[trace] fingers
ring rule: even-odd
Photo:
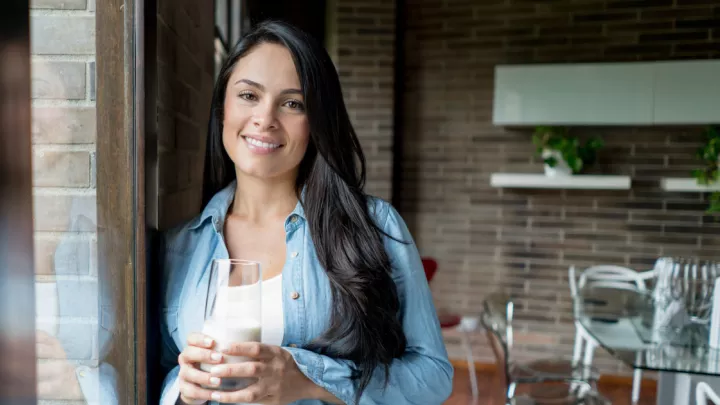
[[[205,348],[193,346],[188,346],[180,355],[178,359],[178,364],[206,363],[217,364],[223,361],[223,354]]]
[[[36,357],[40,359],[66,359],[66,354],[62,346],[53,343],[47,344],[43,342],[38,342],[36,345]]]
[[[212,386],[214,387],[219,386],[221,381],[219,377],[210,374],[200,370],[190,365],[183,365],[180,369],[179,376],[181,380],[192,383],[196,385]]]
[[[256,342],[238,342],[230,345],[227,349],[223,350],[224,353],[229,355],[247,357],[257,359],[264,359],[266,360],[275,357],[274,346],[271,346]]]
[[[210,337],[206,335],[199,333],[192,333],[188,335],[187,342],[189,346],[193,346],[207,348],[209,349],[213,347],[215,341]]]
[[[37,387],[38,397],[42,399],[65,400],[82,399],[82,393],[75,374],[74,366],[66,361],[52,361],[48,362],[41,362],[37,364]]]
[[[62,359],[66,357],[65,352],[63,347],[57,339],[39,330],[36,336],[36,357],[43,359]]]
[[[38,380],[46,380],[54,378],[58,379],[67,377],[67,373],[68,374],[72,372],[74,376],[74,372],[67,362],[63,360],[52,360],[46,361],[38,362],[36,372]]]
[[[188,345],[178,357],[178,363],[180,364],[179,383],[180,393],[184,402],[189,403],[203,403],[210,400],[212,391],[201,387],[201,385],[212,387],[220,385],[220,378],[211,375],[196,368],[194,364],[201,363],[217,364],[222,362],[224,356],[220,353],[211,350],[215,342],[211,337],[198,333],[191,333],[187,339]]]
[[[49,344],[55,341],[56,339],[54,338],[46,332],[41,330],[36,330],[36,342],[39,343],[44,343]]]
[[[180,391],[181,396],[183,401],[187,403],[202,403],[202,401],[207,401],[211,400],[211,396],[213,391],[202,388],[194,384],[184,380],[180,379],[179,385]]]
[[[256,378],[268,376],[270,370],[266,364],[259,362],[254,362],[248,361],[248,362],[225,364],[223,364],[212,367],[210,374],[217,377],[256,377]]]
[[[268,396],[267,387],[261,381],[242,390],[230,392],[214,391],[211,395],[211,399],[223,403],[256,403]]]

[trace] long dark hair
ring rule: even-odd
[[[361,146],[347,113],[337,72],[327,52],[313,38],[289,24],[271,21],[260,24],[233,48],[220,72],[213,92],[206,153],[203,205],[236,177],[234,166],[222,144],[223,108],[227,85],[236,63],[254,47],[262,43],[273,43],[285,46],[293,57],[305,101],[310,130],[310,141],[305,155],[300,164],[296,187],[299,199],[304,188],[302,203],[319,261],[324,268],[331,283],[333,302],[329,325],[322,335],[315,339],[307,348],[334,357],[351,360],[357,365],[352,376],[358,381],[357,402],[370,381],[377,366],[384,366],[386,384],[389,377],[389,364],[405,352],[406,340],[399,317],[399,301],[396,286],[391,276],[391,265],[383,243],[383,232],[374,221],[368,206],[368,197],[363,191],[365,179],[365,161]]]

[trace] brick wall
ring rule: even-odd
[[[166,229],[200,213],[206,133],[214,76],[214,14],[213,3],[190,0],[158,0],[157,17],[157,71],[156,126],[158,145],[158,225],[160,229]]]
[[[96,208],[95,157],[96,135],[95,87],[95,2],[91,0],[33,0],[31,6],[32,122],[36,292],[38,329],[56,335],[70,363],[92,365],[97,363],[97,344],[98,306],[84,303],[98,303],[96,252]],[[40,390],[40,401],[64,398],[59,390]]]
[[[394,42],[395,32],[394,26],[395,10],[394,2],[384,2],[380,0],[335,0],[329,2],[326,42],[338,70],[348,110],[366,156],[368,174],[366,192],[390,201],[391,196],[393,129]]]
[[[720,226],[702,214],[706,205],[702,194],[666,193],[658,188],[661,176],[688,176],[695,164],[694,153],[702,140],[699,127],[574,128],[570,131],[581,136],[600,134],[607,144],[594,171],[633,176],[632,191],[501,190],[488,186],[491,172],[542,172],[541,161],[532,157],[530,130],[514,130],[492,126],[493,67],[502,63],[617,61],[720,58],[720,3],[716,0],[568,0],[546,1],[508,0],[465,1],[457,0],[408,0],[406,54],[405,133],[401,209],[423,254],[437,257],[441,266],[432,287],[439,309],[477,314],[483,296],[499,288],[526,297],[517,305],[517,353],[524,358],[544,357],[551,353],[570,354],[574,333],[566,272],[570,265],[617,264],[647,270],[659,255],[686,255],[717,256]],[[602,372],[628,371],[598,351]],[[480,359],[489,361],[493,357],[479,333],[475,347]],[[446,335],[451,357],[462,357],[456,336]]]
[[[33,121],[32,126],[36,238],[36,273],[46,275],[55,274],[52,267],[54,248],[70,226],[68,222],[72,205],[79,202],[83,207],[83,211],[94,221],[94,200],[95,100],[94,81],[89,78],[94,72],[95,59],[94,12],[89,9],[86,1],[55,1],[45,0],[32,2],[31,24]],[[93,239],[94,235],[85,234],[83,240]],[[95,231],[90,228],[82,231]]]

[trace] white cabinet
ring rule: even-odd
[[[493,123],[499,125],[640,125],[667,124],[707,124],[720,122],[720,60],[698,61],[571,64],[527,65],[496,66]]]
[[[495,78],[494,123],[500,125],[512,125],[633,124],[650,124],[652,120],[652,75],[647,74],[650,64],[565,64],[561,65],[502,66],[496,67]]]
[[[653,121],[657,124],[679,124],[720,123],[720,60],[702,61],[662,62],[655,64],[654,73],[655,82],[654,91],[654,104]]]

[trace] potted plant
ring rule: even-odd
[[[581,145],[579,139],[568,135],[566,129],[562,128],[541,126],[537,127],[533,135],[533,142],[537,149],[536,153],[543,158],[545,174],[548,176],[568,176],[574,174],[580,173],[583,168],[595,161],[598,150],[602,148],[604,144],[601,138],[595,137],[591,138],[583,145]]]
[[[705,129],[704,133],[706,138],[706,143],[697,152],[697,156],[703,164],[702,168],[693,170],[691,175],[695,178],[698,185],[710,186],[720,181],[720,131],[716,127],[710,126]],[[710,201],[709,206],[706,212],[710,214],[720,213],[720,192],[713,192],[710,196]]]

